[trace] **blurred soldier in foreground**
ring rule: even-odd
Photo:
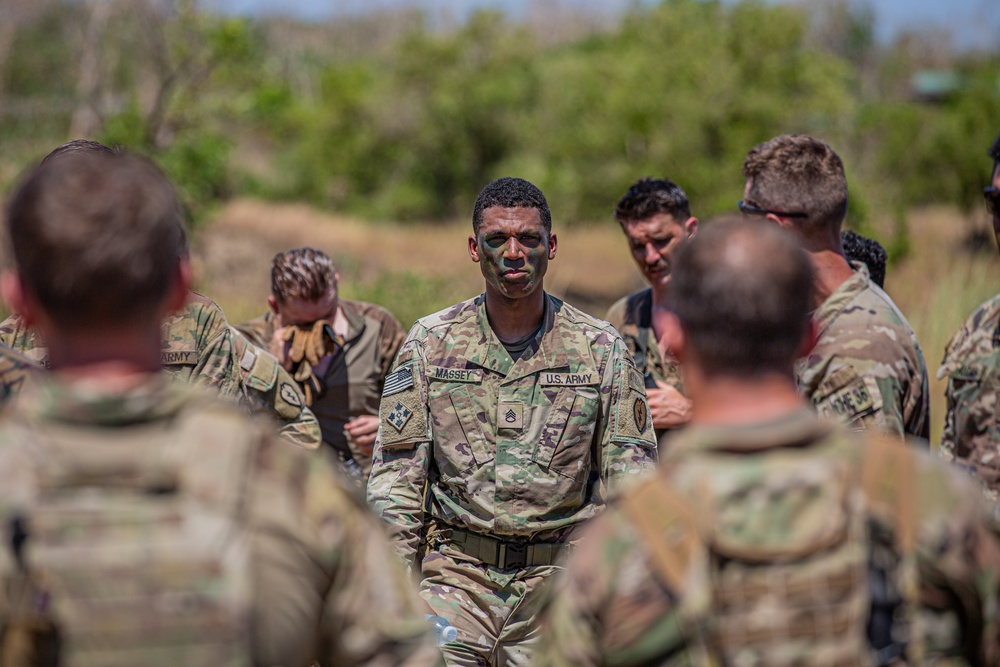
[[[238,328],[255,344],[271,351],[301,384],[312,411],[319,420],[323,441],[330,446],[362,488],[370,471],[372,450],[378,428],[378,408],[384,380],[404,338],[402,327],[393,315],[377,305],[338,298],[339,275],[329,257],[321,251],[311,248],[299,248],[275,255],[271,272],[272,295],[267,299],[271,312]]]
[[[697,233],[698,220],[692,216],[687,196],[681,188],[670,180],[644,179],[634,183],[618,203],[614,213],[627,239],[633,257],[649,287],[620,300],[610,307],[605,319],[621,333],[645,382],[652,421],[659,441],[671,429],[685,424],[690,416],[690,401],[685,397],[678,367],[661,344],[662,325],[670,282],[673,256],[686,240]]]
[[[1000,490],[1000,428],[998,424],[997,390],[1000,377],[997,371],[1000,364],[1000,294],[985,302],[969,317],[947,345],[938,378],[949,378],[946,391],[947,409],[940,452],[965,467],[981,480],[989,496],[996,501]],[[987,209],[992,217],[993,227],[1000,248],[1000,135],[988,152],[994,162],[990,186],[984,190]]]
[[[738,665],[742,666],[930,664],[997,665],[996,618],[1000,545],[988,526],[988,512],[962,475],[916,448],[879,432],[857,434],[814,414],[797,390],[793,365],[798,352],[815,333],[810,317],[811,262],[788,233],[761,223],[720,222],[708,226],[681,253],[675,264],[666,337],[679,359],[693,408],[690,426],[671,435],[657,473],[624,492],[608,510],[589,524],[550,592],[536,665],[594,666]]]
[[[845,257],[849,263],[862,262],[868,269],[871,281],[880,288],[884,288],[887,263],[887,254],[885,249],[878,241],[861,235],[851,230],[842,230],[841,239]]]
[[[913,330],[887,294],[870,281],[867,268],[861,263],[848,264],[841,245],[841,226],[847,211],[848,193],[842,160],[827,144],[806,135],[782,135],[750,150],[742,169],[747,182],[739,209],[747,216],[764,218],[792,232],[809,256],[814,270],[813,317],[819,331],[817,343],[797,365],[798,384],[820,413],[862,430],[875,427],[901,435],[907,434],[929,438],[929,402],[925,361]]]
[[[210,299],[191,290],[182,310],[164,319],[161,362],[167,371],[181,380],[200,383],[217,391],[222,397],[240,402],[254,412],[266,413],[278,420],[282,435],[297,444],[310,448],[319,447],[320,429],[315,417],[305,406],[304,399],[294,381],[267,353],[254,348],[245,340],[241,341],[228,325],[221,309]],[[0,324],[0,342],[20,352],[33,361],[43,366],[49,366],[47,342],[15,313]],[[57,148],[44,158],[43,164],[80,154],[95,153],[115,157],[116,151],[96,142],[77,139]],[[181,246],[182,262],[187,272],[187,240]]]
[[[458,641],[443,648],[450,665],[529,665],[537,635],[535,616],[539,586],[556,571],[571,530],[605,508],[604,490],[612,494],[655,464],[655,443],[642,379],[616,330],[543,292],[543,278],[558,246],[545,196],[523,179],[503,178],[488,184],[476,199],[468,248],[472,260],[480,264],[486,285],[484,294],[419,320],[410,331],[384,387],[380,410],[381,424],[368,491],[369,502],[393,528],[399,551],[407,563],[420,565],[422,576],[421,594],[435,612],[458,629]]]
[[[3,596],[0,600],[0,652],[6,664],[137,665],[306,665],[430,665],[438,659],[418,600],[375,520],[354,497],[327,458],[280,441],[266,422],[254,420],[196,386],[180,383],[161,372],[161,321],[183,305],[188,294],[179,205],[167,180],[150,162],[132,157],[86,153],[41,165],[12,197],[6,218],[16,269],[1,282],[6,299],[48,341],[50,371],[19,396],[0,427],[0,519],[10,534],[0,559]]]

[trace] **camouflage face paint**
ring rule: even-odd
[[[508,299],[518,299],[531,295],[541,288],[549,260],[554,258],[556,250],[556,236],[545,231],[538,210],[533,208],[508,208],[492,207],[484,211],[478,235],[469,239],[470,253],[474,261],[480,263],[482,273],[486,281],[486,289]]]

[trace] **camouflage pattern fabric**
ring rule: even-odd
[[[621,299],[611,306],[604,318],[616,328],[623,338],[629,351],[632,355],[639,371],[657,381],[670,385],[684,395],[683,383],[679,366],[673,359],[665,358],[660,354],[659,347],[652,325],[652,288],[647,288]],[[659,443],[669,433],[669,429],[655,430]],[[645,358],[645,363],[640,363],[641,356]],[[643,333],[645,340],[639,340]]]
[[[547,595],[536,666],[813,665],[880,665],[867,643],[865,622],[876,592],[870,593],[866,567],[883,570],[892,588],[914,603],[896,608],[896,639],[911,638],[906,664],[997,665],[996,606],[1000,568],[1000,544],[986,507],[961,475],[920,450],[892,440],[870,441],[821,420],[805,410],[784,419],[748,427],[690,427],[672,436],[669,451],[656,475],[631,489],[586,527],[577,547]],[[865,468],[875,450],[891,455],[880,467],[886,474],[864,481]],[[659,527],[659,539],[654,543],[638,519],[641,515]]]
[[[834,291],[813,315],[818,329],[818,340],[815,346],[796,366],[800,391],[810,400],[821,415],[846,424],[856,430],[876,428],[900,435],[910,435],[929,440],[929,399],[927,373],[923,354],[912,328],[889,297],[870,281],[866,267],[862,263],[854,262],[855,275]]]
[[[40,367],[28,358],[5,345],[0,344],[0,407],[5,406],[23,387],[26,381],[40,372]]]
[[[258,389],[255,382],[246,385],[243,380],[246,372],[241,369],[242,356],[237,356],[232,333],[221,309],[213,300],[194,292],[190,292],[184,309],[168,318],[163,325],[163,346],[161,358],[164,369],[175,378],[185,382],[196,382],[217,392],[223,398],[245,404],[251,409],[258,409],[281,421],[282,432],[287,432],[292,441],[305,446],[315,446],[316,431],[315,418],[306,410],[300,410],[289,419],[284,416],[294,414],[287,406],[276,403],[276,399],[281,399],[280,392]],[[35,331],[26,326],[19,316],[13,314],[0,324],[0,342],[20,352],[33,361],[43,366],[48,367],[48,350]]]
[[[322,440],[318,421],[306,406],[305,399],[295,381],[270,353],[257,347],[232,326],[231,333],[234,356],[238,362],[244,401],[252,413],[267,413],[272,411],[278,419],[279,434],[291,442],[310,449],[319,447]]]
[[[345,463],[345,468],[356,472],[362,486],[371,470],[371,457],[350,446],[343,427],[354,417],[365,415],[377,415],[384,380],[404,339],[404,333],[397,319],[386,310],[376,305],[358,301],[340,300],[339,304],[348,323],[348,331],[341,351],[334,355],[321,379],[322,391],[314,400],[310,408],[319,421],[323,439]],[[268,349],[277,326],[271,313],[237,326],[239,330],[258,346]]]
[[[1000,380],[997,370],[1000,365],[1000,294],[984,303],[966,320],[947,345],[938,375],[939,379],[948,378],[946,393],[947,409],[939,452],[968,470],[981,481],[988,496],[995,501],[1000,490],[1000,424],[997,413],[997,391]]]
[[[8,664],[35,665],[57,651],[63,664],[80,666],[305,664],[385,666],[438,664],[440,659],[420,602],[376,521],[350,490],[326,457],[278,441],[268,424],[251,419],[199,389],[156,375],[122,392],[88,379],[67,383],[55,374],[19,396],[9,419],[0,424],[0,520],[17,536],[0,550],[0,573],[7,595],[0,597],[0,621],[6,630],[0,645]]]
[[[566,540],[571,530],[604,509],[604,493],[614,494],[655,465],[655,443],[642,380],[615,329],[546,294],[545,318],[536,340],[515,363],[490,328],[482,295],[417,321],[397,357],[395,369],[386,379],[380,410],[381,423],[368,490],[369,503],[392,526],[400,555],[411,565],[417,560],[422,531],[429,531],[421,595],[459,630],[458,641],[444,648],[449,664],[526,664],[530,658],[531,620],[519,625],[515,637],[508,637],[510,607],[488,602],[516,591],[520,607],[532,609],[535,578],[548,573],[545,563],[506,568],[488,564],[482,554],[459,553],[448,534],[455,529],[525,545],[556,543]]]

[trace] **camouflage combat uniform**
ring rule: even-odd
[[[428,666],[440,663],[422,605],[375,517],[355,497],[327,457],[280,443],[270,424],[250,417],[198,388],[162,375],[153,375],[128,390],[111,390],[90,379],[69,383],[53,373],[17,397],[10,418],[0,423],[0,521],[20,536],[0,550],[0,623],[5,628],[0,654],[12,664],[33,665],[53,640],[62,646],[62,665],[308,665]],[[229,574],[225,578],[203,560],[219,541],[233,543],[220,563]],[[192,509],[184,522],[158,508],[171,501]],[[177,548],[184,536],[206,550]],[[23,595],[5,595],[12,590],[31,591]]]
[[[0,407],[5,406],[16,393],[20,392],[26,380],[39,372],[39,366],[29,359],[6,345],[0,344]]]
[[[1000,566],[1000,543],[990,525],[987,509],[960,474],[916,448],[894,439],[851,433],[803,409],[782,419],[744,427],[690,427],[675,434],[656,474],[630,489],[584,529],[578,546],[549,591],[541,625],[542,639],[534,665],[577,667],[604,665],[655,667],[722,664],[747,666],[888,664],[905,650],[908,664],[997,665],[996,604]],[[892,604],[871,616],[887,622],[881,632],[866,627],[875,597]],[[866,635],[892,637],[877,658]]]
[[[197,382],[216,391],[219,395],[276,418],[282,435],[297,444],[311,448],[319,445],[319,428],[316,419],[304,405],[304,400],[295,382],[286,374],[273,375],[271,366],[265,359],[271,355],[258,350],[249,350],[248,343],[236,341],[222,311],[213,300],[190,291],[185,308],[167,319],[163,325],[163,348],[161,358],[164,370],[184,382]],[[48,350],[35,331],[25,326],[19,315],[13,315],[0,324],[0,341],[42,366],[48,366]]]
[[[866,267],[862,263],[854,262],[855,274],[833,292],[815,312],[813,318],[818,328],[817,344],[796,366],[800,391],[811,400],[819,413],[860,430],[876,427],[901,436],[905,434],[929,440],[929,406],[928,383],[925,361],[914,332],[905,318],[886,294],[870,281]]]
[[[322,379],[323,392],[309,407],[318,419],[323,439],[345,464],[349,472],[356,471],[360,479],[366,479],[371,467],[371,456],[351,448],[343,428],[352,418],[365,415],[377,415],[383,382],[404,339],[404,331],[396,318],[381,306],[358,301],[340,300],[339,304],[348,323],[348,330],[342,350],[334,355]],[[268,349],[276,328],[274,319],[270,313],[237,327],[250,340],[263,349]]]
[[[679,365],[672,359],[663,357],[660,353],[658,342],[652,324],[652,289],[648,288],[621,299],[611,306],[604,318],[619,331],[633,357],[636,367],[644,376],[647,388],[655,387],[656,381],[670,385],[683,394],[684,390]],[[657,429],[656,434],[659,443],[669,433],[671,429]]]
[[[1000,363],[1000,294],[983,304],[969,317],[947,345],[938,378],[949,378],[946,390],[947,409],[939,452],[966,468],[981,480],[989,496],[996,501],[1000,487],[1000,424],[997,412],[997,391],[1000,380],[997,370]]]
[[[422,537],[426,538],[426,553],[420,561],[422,575],[421,594],[437,614],[449,620],[458,630],[458,641],[444,647],[446,659],[453,665],[530,665],[538,586],[557,569],[554,564],[565,547],[570,531],[605,508],[604,492],[613,493],[655,465],[655,447],[642,378],[613,328],[546,294],[544,321],[535,340],[515,363],[489,326],[483,295],[419,320],[411,330],[386,381],[380,408],[381,424],[368,491],[369,504],[392,526],[399,551],[408,564],[419,561]]]

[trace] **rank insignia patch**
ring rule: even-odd
[[[503,429],[513,429],[518,430],[523,429],[523,404],[516,402],[501,402],[498,407],[498,428]]]
[[[633,409],[633,414],[636,428],[640,434],[645,432],[647,425],[648,413],[646,404],[641,397],[637,397],[634,402]]]
[[[398,401],[387,416],[387,420],[396,430],[401,432],[403,428],[412,415],[412,411],[401,403]]]

